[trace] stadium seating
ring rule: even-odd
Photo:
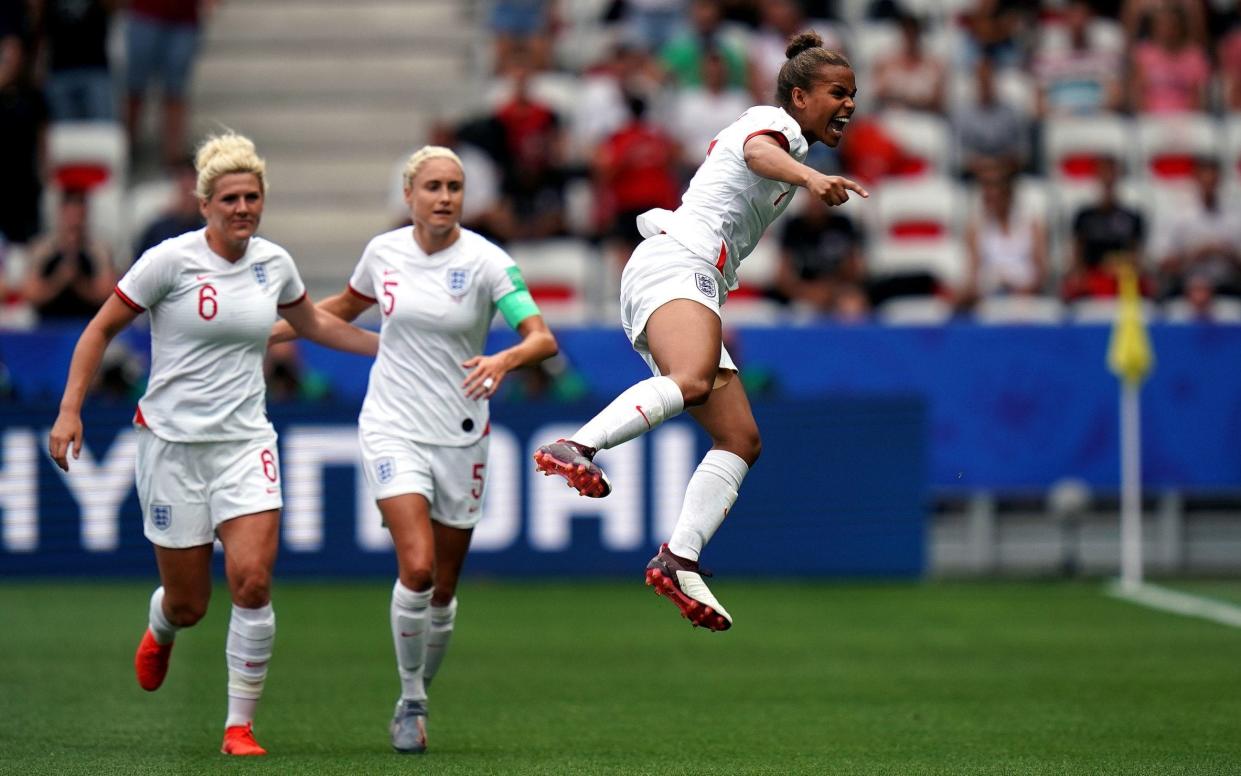
[[[116,252],[124,252],[128,248],[123,204],[127,181],[128,159],[128,142],[123,127],[117,122],[57,122],[50,125],[47,137],[47,155],[52,184],[44,193],[43,210],[50,222],[54,222],[59,191],[74,189],[87,191],[90,231],[95,238],[104,241]]]
[[[1123,117],[1108,115],[1084,117],[1064,117],[1044,124],[1044,158],[1049,176],[1058,184],[1065,182],[1077,182],[1094,179],[1097,171],[1096,162],[1100,157],[1109,156],[1121,161],[1124,170],[1133,169],[1134,156],[1132,152],[1134,146],[1130,124]]]
[[[1220,128],[1214,118],[1204,114],[1193,113],[1169,116],[1143,116],[1135,119],[1138,172],[1161,184],[1181,185],[1190,181],[1195,156],[1218,157],[1221,150]]]
[[[532,296],[538,304],[546,320],[550,323],[581,324],[591,318],[591,312],[601,300],[593,300],[589,296],[593,280],[606,269],[602,255],[586,241],[560,239],[519,243],[509,246],[510,254],[521,269]]]
[[[957,186],[952,180],[939,176],[905,182],[894,180],[886,183],[873,197],[874,218],[870,270],[877,277],[925,272],[932,274],[942,282],[955,286],[962,280],[964,268],[964,254],[960,239],[961,224],[959,219],[961,196]]]
[[[901,163],[889,173],[896,177],[909,178],[950,174],[954,168],[955,161],[954,146],[951,128],[946,120],[934,114],[901,110],[887,110],[880,115],[880,126],[902,151]]]

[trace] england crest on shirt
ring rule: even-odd
[[[716,298],[716,285],[714,279],[704,274],[695,272],[695,279],[698,290],[706,296],[713,299]]]
[[[156,504],[151,506],[151,517],[153,525],[160,530],[167,530],[171,524],[171,505],[164,505]]]
[[[385,484],[391,481],[395,473],[395,464],[393,458],[389,457],[385,457],[375,461],[375,471],[377,481],[381,484]]]
[[[450,268],[447,272],[447,282],[449,291],[453,296],[460,297],[465,295],[469,289],[471,278],[471,270],[467,268]]]
[[[268,283],[268,278],[265,263],[261,263],[252,265],[252,270],[256,281],[261,287],[266,288]]]

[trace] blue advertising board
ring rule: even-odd
[[[919,575],[925,563],[926,435],[924,403],[914,397],[757,403],[754,409],[764,436],[764,456],[744,482],[740,499],[705,554],[706,563],[734,575]],[[686,483],[709,443],[693,423],[681,417],[642,438],[599,455],[616,489],[604,500],[583,499],[557,479],[535,473],[530,457],[537,444],[571,433],[597,407],[535,403],[494,407],[484,515],[475,535],[466,573],[504,575],[637,575],[675,522]],[[130,407],[94,405],[85,409],[86,445],[66,476],[46,456],[47,433],[56,411],[53,405],[10,405],[0,408],[0,576],[152,574],[154,566],[133,486],[134,435]],[[272,405],[269,414],[279,433],[284,500],[281,553],[276,573],[283,575],[391,575],[395,568],[390,545],[359,469],[354,405]]]

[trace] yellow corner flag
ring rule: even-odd
[[[1154,359],[1143,317],[1136,273],[1127,263],[1117,266],[1119,285],[1119,305],[1116,319],[1113,325],[1107,359],[1110,370],[1127,383],[1136,384],[1142,381],[1153,367]]]

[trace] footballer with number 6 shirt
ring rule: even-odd
[[[150,312],[152,355],[149,383],[133,419],[138,435],[136,477],[146,536],[154,546],[161,583],[150,599],[149,622],[135,656],[136,676],[143,689],[154,692],[164,682],[177,631],[195,625],[206,613],[211,590],[211,562],[216,538],[222,543],[232,608],[226,646],[228,708],[222,752],[232,755],[265,755],[254,737],[252,723],[265,680],[276,630],[269,589],[278,545],[278,525],[282,496],[275,432],[266,415],[262,362],[272,325],[282,316],[300,335],[329,347],[372,356],[378,352],[378,336],[323,313],[310,302],[293,260],[283,248],[256,235],[266,196],[266,167],[249,138],[230,133],[208,139],[196,153],[197,193],[206,227],[166,241],[146,251],[118,283],[115,292],[86,327],[75,348],[59,413],[48,440],[50,455],[65,472],[82,447],[81,404],[107,344],[142,312]]]
[[[320,308],[349,322],[375,304],[382,315],[379,355],[373,367],[359,420],[361,453],[369,486],[394,543],[399,573],[390,602],[390,619],[402,692],[389,727],[393,749],[401,753],[424,753],[427,747],[427,690],[445,655],[457,613],[456,587],[474,527],[481,518],[489,439],[489,400],[509,371],[555,356],[557,347],[514,262],[503,250],[460,224],[465,182],[461,160],[448,148],[427,145],[411,155],[403,170],[403,188],[413,224],[374,237],[366,247],[344,291],[319,303]],[[497,310],[521,338],[514,346],[489,355],[482,355],[488,330]],[[291,339],[295,333],[282,322],[273,329],[273,342]]]

